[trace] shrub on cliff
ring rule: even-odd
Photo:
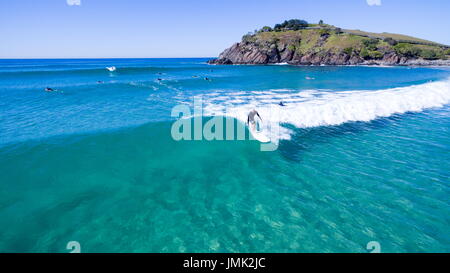
[[[363,45],[368,49],[366,50],[373,51],[377,49],[377,47],[379,40],[377,39],[367,39],[362,41]]]
[[[398,44],[398,42],[392,38],[390,37],[388,37],[383,40],[389,44],[389,45],[394,46],[397,44]]]
[[[373,51],[369,52],[370,57],[373,59],[379,59],[383,58],[384,54],[378,51]]]
[[[291,44],[292,45],[288,45],[288,47],[287,47],[289,51],[295,51],[296,49],[296,47],[295,46]]]
[[[383,58],[384,54],[380,52],[375,50],[375,51],[368,50],[367,48],[362,48],[360,52],[360,57],[361,57],[366,60],[375,59],[379,59]]]
[[[423,50],[421,50],[420,55],[419,53],[420,57],[421,57],[428,60],[434,60],[439,58],[439,53],[433,50],[425,49]]]
[[[393,47],[397,54],[398,54],[405,57],[418,57],[421,52],[421,50],[415,46],[411,44],[405,43],[399,43]]]
[[[368,59],[370,55],[369,54],[368,50],[366,48],[362,48],[364,49],[361,49],[360,53],[360,57],[362,57],[364,59]]]
[[[347,47],[349,48],[346,48],[342,51],[348,55],[352,55],[352,54],[354,50],[352,47]]]

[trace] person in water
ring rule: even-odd
[[[45,89],[46,92],[50,92],[55,91],[54,89],[47,87]]]
[[[247,124],[250,126],[251,125],[254,129],[256,125],[255,116],[259,117],[259,118],[262,122],[262,119],[258,112],[254,109],[248,114]]]
[[[284,101],[280,101],[279,105],[282,106],[287,106],[282,102]]]

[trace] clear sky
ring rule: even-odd
[[[343,28],[358,29],[375,32],[388,32],[405,34],[450,45],[450,1],[446,0],[272,0],[31,0],[0,0],[0,58],[71,58],[136,57],[214,57],[231,44],[240,40],[245,33],[266,25],[272,26],[287,19],[298,18],[314,23],[322,19],[327,23]]]

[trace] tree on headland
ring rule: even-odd
[[[324,23],[323,20],[320,20],[318,24],[321,25],[325,24]]]
[[[260,32],[268,32],[272,31],[272,28],[268,26],[263,26],[265,27],[261,28]]]
[[[298,30],[307,27],[309,25],[307,21],[298,19],[290,19],[292,20],[287,20],[280,24],[276,24],[274,27],[275,32],[276,31],[287,30]]]

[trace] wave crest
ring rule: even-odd
[[[276,90],[228,93],[218,97],[206,96],[205,105],[204,115],[215,115],[222,114],[233,117],[243,122],[246,121],[248,112],[252,109],[256,109],[261,115],[267,126],[271,126],[288,123],[300,128],[323,126],[332,126],[354,121],[360,121],[367,122],[382,117],[388,117],[395,114],[400,114],[408,112],[417,112],[430,108],[441,107],[450,102],[450,79],[447,80],[403,87],[380,90],[361,90],[332,92],[324,90],[306,90],[302,91],[286,90]],[[281,129],[279,138],[283,139],[290,138],[288,129]],[[277,106],[280,101],[284,102],[286,106]]]

